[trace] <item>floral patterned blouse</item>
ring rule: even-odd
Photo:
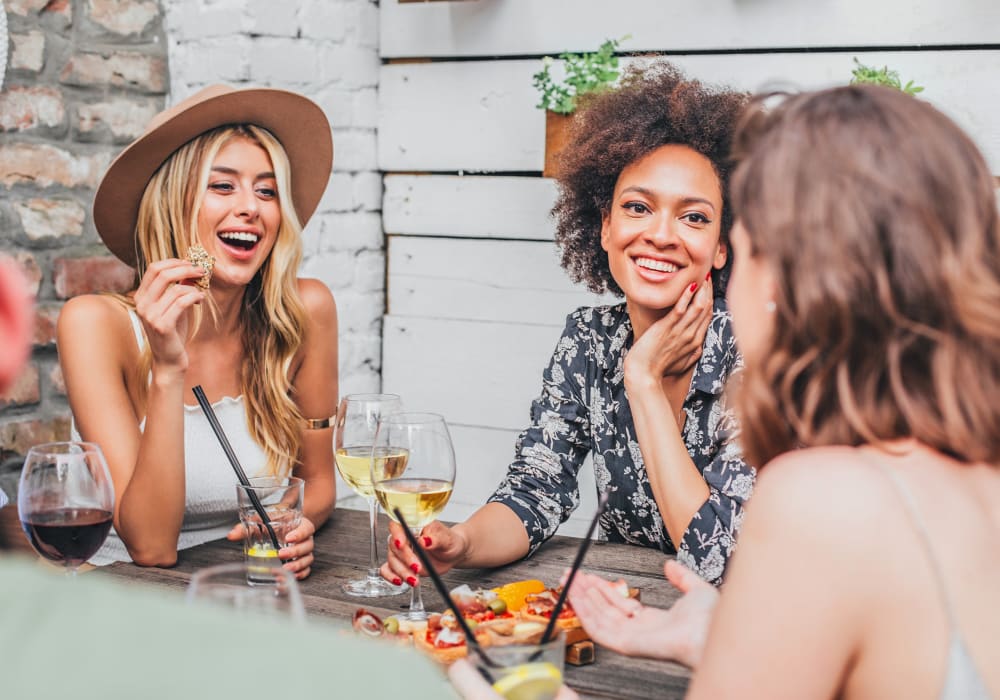
[[[612,487],[608,505],[599,523],[607,540],[655,547],[672,554],[706,580],[719,585],[743,518],[743,505],[751,494],[756,470],[747,464],[734,437],[738,432],[737,422],[723,392],[727,380],[743,363],[737,350],[725,299],[716,298],[711,321],[683,408],[686,416],[682,435],[690,456],[709,486],[710,496],[694,516],[679,545],[671,541],[654,499],[640,451],[624,383],[624,359],[632,343],[632,327],[624,304],[580,308],[568,316],[566,326],[543,376],[542,394],[531,405],[531,424],[517,439],[515,457],[506,476],[489,500],[507,505],[520,517],[529,535],[532,553],[557,530],[579,504],[578,472],[588,452],[592,454],[598,493]]]

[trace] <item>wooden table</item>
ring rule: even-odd
[[[366,512],[339,509],[316,537],[316,559],[311,576],[300,584],[308,614],[349,621],[358,607],[366,607],[381,616],[408,608],[409,594],[375,599],[351,598],[339,588],[344,581],[362,576],[367,569],[368,551],[368,516]],[[566,666],[566,682],[585,698],[681,698],[688,684],[689,671],[677,664],[624,657],[604,648],[598,648],[596,663],[582,667]],[[624,545],[595,542],[589,549],[584,565],[585,569],[612,579],[624,578],[631,586],[640,588],[643,603],[667,608],[677,597],[677,593],[663,578],[664,555],[652,549]],[[474,587],[490,588],[512,581],[533,578],[554,585],[574,558],[580,539],[558,536],[551,539],[532,558],[504,567],[491,570],[454,570],[443,577],[450,588],[466,582]],[[219,563],[243,560],[241,544],[221,540],[180,552],[177,566],[169,569],[147,568],[121,563],[101,568],[99,574],[183,590],[194,570]],[[422,583],[425,606],[429,611],[440,611],[445,607],[429,579]],[[384,515],[380,520],[380,553],[388,538]]]

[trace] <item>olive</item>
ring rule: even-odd
[[[495,598],[490,600],[488,604],[489,609],[493,611],[497,615],[501,615],[507,611],[507,604],[503,599],[499,598]]]
[[[383,623],[384,628],[386,633],[394,635],[398,633],[400,624],[398,618],[389,616],[385,619]]]

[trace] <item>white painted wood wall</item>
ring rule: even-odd
[[[927,88],[922,96],[950,115],[974,137],[996,173],[1000,173],[1000,50],[987,48],[1000,40],[1000,5],[994,0],[816,0],[464,0],[405,4],[382,0],[379,13],[382,65],[379,77],[378,164],[384,175],[383,225],[387,238],[387,309],[383,332],[383,390],[400,393],[409,408],[442,412],[451,425],[459,460],[458,482],[446,518],[461,519],[484,501],[501,478],[512,455],[515,437],[527,420],[530,401],[538,393],[542,371],[571,309],[596,300],[569,282],[559,267],[549,212],[555,197],[555,183],[541,177],[545,120],[530,80],[543,55],[593,50],[605,39],[632,35],[622,46],[628,51],[665,53],[692,77],[753,91],[777,87],[808,89],[848,83],[855,56],[868,65],[887,65]],[[583,478],[584,505],[563,531],[578,535],[596,500],[589,465]]]

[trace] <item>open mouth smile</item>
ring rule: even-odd
[[[251,232],[223,231],[218,234],[218,238],[226,245],[239,250],[248,252],[253,250],[261,239],[261,235]]]

